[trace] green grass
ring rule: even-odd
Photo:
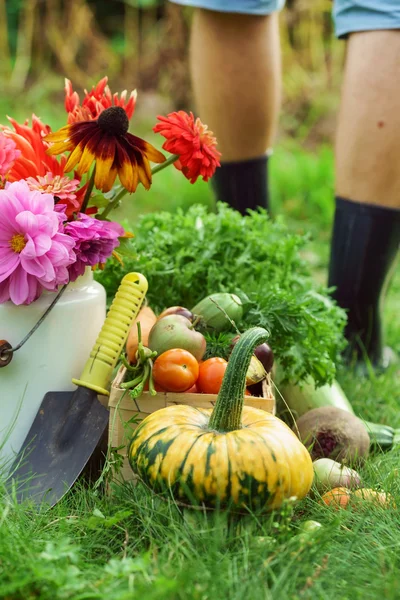
[[[88,599],[123,599],[144,597],[148,599],[202,599],[227,597],[232,600],[278,598],[342,599],[397,598],[399,559],[399,542],[396,535],[400,522],[397,510],[362,505],[351,511],[339,511],[322,507],[317,499],[307,499],[292,513],[290,505],[281,513],[268,516],[228,517],[222,514],[206,515],[179,510],[172,504],[152,498],[142,489],[127,485],[116,489],[111,498],[97,496],[88,490],[78,489],[50,512],[33,515],[29,508],[2,504],[2,541],[0,547],[0,594],[1,598],[54,600],[59,598]],[[399,499],[398,470],[399,452],[393,452],[369,462],[362,473],[368,485],[381,486]],[[323,527],[306,538],[298,535],[300,522],[309,518],[318,520]]]
[[[38,511],[30,505],[19,506],[4,495],[0,499],[0,598],[11,600],[105,599],[188,600],[228,599],[233,600],[338,599],[365,600],[378,598],[397,599],[400,558],[398,535],[400,519],[398,510],[361,505],[355,510],[339,511],[321,506],[317,498],[308,498],[293,509],[288,504],[281,512],[266,516],[228,517],[223,514],[206,515],[179,510],[172,502],[159,501],[140,487],[116,486],[111,497],[80,482],[54,509]],[[303,231],[310,230],[314,236],[305,257],[312,263],[316,278],[325,278],[329,249],[330,224],[333,212],[332,152],[325,147],[310,155],[287,141],[275,154],[271,166],[274,214],[284,212],[292,228]],[[360,378],[341,369],[339,379],[358,413],[368,420],[383,422],[400,427],[398,370],[394,367],[384,375]],[[202,183],[191,187],[176,170],[170,169],[157,176],[150,192],[140,191],[127,201],[117,215],[133,223],[139,213],[202,202],[212,207],[213,201],[209,186]],[[366,486],[390,492],[400,507],[399,449],[369,458],[361,471]],[[400,277],[398,272],[387,300],[385,315],[388,342],[400,352],[400,321],[398,317],[400,294]],[[306,538],[299,536],[299,524],[306,519],[316,519],[323,527]]]

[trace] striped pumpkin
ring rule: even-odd
[[[129,447],[129,459],[131,466],[145,484],[158,493],[169,492],[177,500],[192,504],[204,504],[211,507],[228,506],[237,509],[247,508],[268,510],[278,508],[287,497],[303,498],[309,491],[313,478],[312,462],[308,452],[295,435],[281,420],[261,410],[243,406],[246,374],[254,348],[265,341],[269,334],[262,328],[253,328],[243,334],[233,350],[214,409],[203,409],[180,405],[168,407],[155,412],[148,416],[135,431]]]

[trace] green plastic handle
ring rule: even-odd
[[[138,273],[129,273],[123,278],[98,337],[84,368],[80,378],[72,380],[74,384],[91,389],[102,395],[109,395],[108,389],[112,373],[126,341],[130,329],[139,312],[148,288],[148,283],[145,277]]]

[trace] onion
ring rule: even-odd
[[[360,487],[361,483],[361,479],[358,473],[354,470],[328,458],[322,458],[313,462],[314,476],[314,484],[320,493],[340,487],[343,487],[349,489]]]
[[[258,346],[257,346],[254,352],[255,356],[259,359],[267,373],[270,373],[272,369],[274,361],[274,355],[272,350],[267,343],[264,343]]]

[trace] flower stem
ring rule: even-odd
[[[169,156],[164,162],[159,164],[152,168],[152,175],[153,175],[167,167],[172,164],[178,160],[179,160],[179,155],[173,155]]]
[[[108,204],[101,214],[101,219],[105,219],[111,211],[115,209],[119,205],[120,201],[129,191],[124,188],[122,188],[112,201]],[[179,155],[171,155],[166,161],[153,167],[151,171],[152,175],[157,173],[175,162],[179,159]]]
[[[81,213],[85,213],[86,210],[89,202],[92,191],[94,186],[94,182],[95,174],[96,167],[94,166],[91,176],[89,180],[87,189],[84,198],[83,202],[81,206],[80,211]]]
[[[106,207],[100,215],[102,220],[106,218],[111,211],[116,208],[119,204],[121,199],[126,195],[128,191],[124,188],[122,188],[118,194],[115,197]]]

